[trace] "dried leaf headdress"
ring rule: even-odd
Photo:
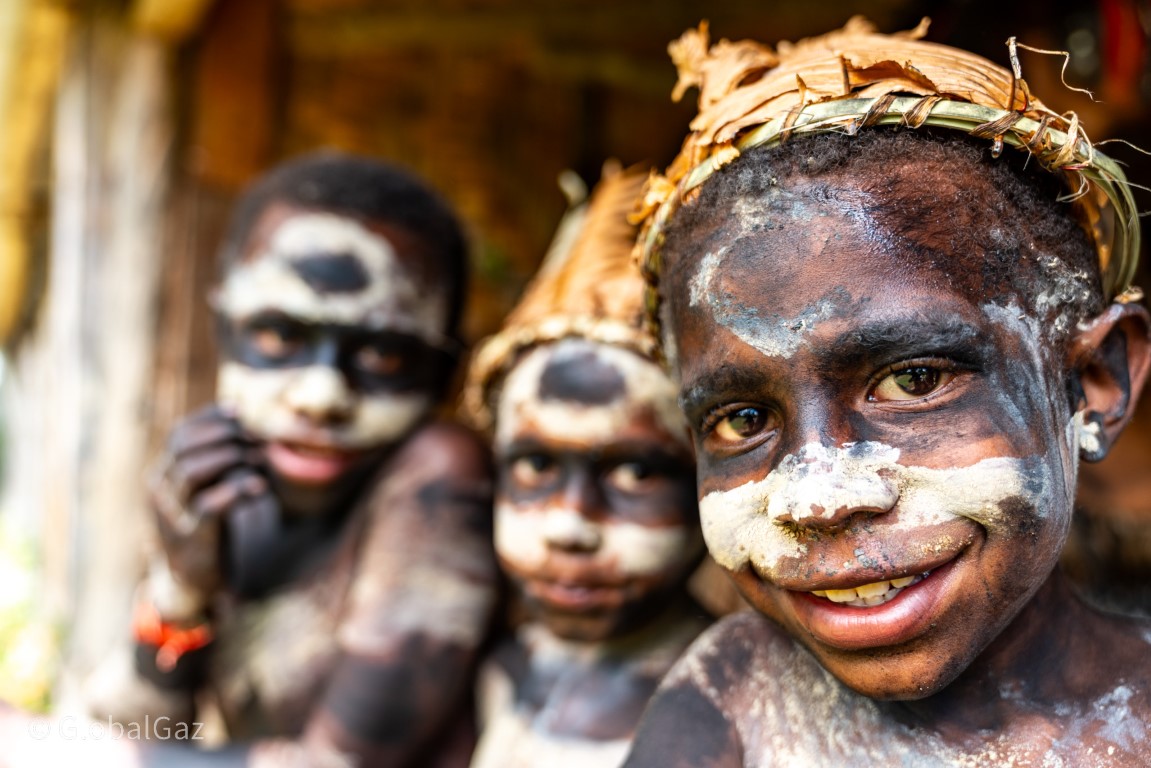
[[[1062,177],[1098,252],[1106,298],[1125,301],[1137,294],[1130,284],[1138,259],[1140,231],[1136,206],[1120,166],[1093,148],[1075,113],[1057,114],[1033,97],[1021,75],[1014,40],[1008,41],[1011,72],[969,52],[921,40],[928,26],[925,18],[915,30],[889,35],[879,34],[869,22],[856,16],[840,31],[771,48],[752,41],[721,41],[709,47],[707,22],[685,33],[668,47],[680,76],[672,97],[678,100],[689,87],[699,87],[699,110],[680,153],[664,175],[651,174],[640,211],[633,219],[644,223],[637,248],[648,285],[648,318],[658,317],[658,281],[663,227],[677,209],[709,176],[751,148],[778,143],[795,134],[836,131],[851,134],[872,125],[938,126],[992,141],[996,154],[1006,145],[1029,152],[1043,168]]]
[[[617,164],[609,164],[589,201],[570,211],[561,225],[550,253],[500,331],[480,344],[471,363],[463,396],[463,412],[480,429],[492,428],[499,385],[523,353],[533,347],[569,337],[580,337],[629,349],[654,360],[655,343],[644,327],[642,278],[631,256],[638,227],[628,222],[628,214],[635,209],[645,178],[640,170],[620,170]]]

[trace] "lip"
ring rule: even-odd
[[[932,625],[957,579],[956,557],[941,564],[923,567],[919,572],[931,571],[922,581],[905,588],[893,599],[881,605],[863,608],[838,604],[805,591],[787,591],[797,620],[820,643],[839,650],[853,651],[899,645],[925,633]]]
[[[524,583],[524,591],[528,596],[557,610],[580,613],[613,608],[619,604],[621,589],[617,587],[585,582],[541,580],[532,580]]]
[[[301,485],[312,486],[326,485],[342,477],[358,463],[364,455],[363,451],[350,450],[326,444],[279,440],[266,443],[266,458],[273,471],[284,479]]]

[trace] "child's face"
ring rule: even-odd
[[[268,465],[279,480],[305,487],[324,487],[350,475],[377,451],[403,437],[429,409],[444,369],[435,346],[441,343],[447,315],[446,292],[414,272],[421,246],[410,234],[392,225],[366,222],[330,213],[274,203],[258,219],[242,261],[231,269],[215,297],[222,321],[223,360],[219,377],[219,401],[234,408],[241,424],[264,441]]]
[[[1085,434],[1072,415],[1061,359],[1029,306],[992,304],[971,244],[960,230],[933,243],[932,258],[867,217],[869,200],[848,182],[818,202],[798,198],[788,214],[766,213],[736,202],[728,222],[677,247],[677,262],[665,282],[681,397],[696,444],[701,521],[708,548],[756,609],[779,622],[845,684],[872,697],[910,699],[937,692],[967,666],[1009,622],[1052,571],[1069,527],[1076,476],[1077,441]]]
[[[494,542],[503,568],[521,589],[534,616],[562,638],[596,641],[615,636],[647,621],[665,605],[670,592],[678,588],[701,552],[690,451],[672,384],[654,364],[622,349],[576,339],[534,349],[507,375],[498,404],[496,446],[499,479]]]

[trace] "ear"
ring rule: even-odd
[[[1075,394],[1073,405],[1080,419],[1079,428],[1084,438],[1080,442],[1080,455],[1083,460],[1093,462],[1103,459],[1131,418],[1133,405],[1138,399],[1151,367],[1151,317],[1142,306],[1134,304],[1111,304],[1107,310],[1092,320],[1081,323],[1068,348],[1068,365]]]

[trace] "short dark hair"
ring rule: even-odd
[[[323,210],[399,226],[426,246],[442,272],[447,293],[449,311],[446,335],[456,338],[466,295],[468,279],[468,247],[461,223],[446,200],[427,183],[408,170],[377,159],[335,151],[325,150],[296,157],[275,167],[248,187],[236,203],[220,252],[220,270],[225,272],[241,259],[252,229],[264,211],[276,202]]]
[[[974,241],[985,254],[981,272],[967,281],[985,288],[987,300],[1006,305],[1014,295],[1034,306],[1043,297],[1049,320],[1061,319],[1048,325],[1058,337],[1070,332],[1079,320],[1099,314],[1105,305],[1098,257],[1086,231],[1076,218],[1074,207],[1064,200],[1068,192],[1059,178],[1030,162],[1027,153],[1007,148],[999,158],[992,155],[990,143],[948,130],[872,128],[853,135],[830,133],[794,137],[781,145],[752,149],[709,178],[695,197],[680,208],[665,228],[664,262],[672,273],[685,266],[683,260],[675,257],[678,242],[704,228],[715,226],[716,213],[728,208],[732,199],[763,199],[767,210],[787,211],[777,200],[781,181],[790,178],[818,179],[847,170],[862,191],[876,191],[876,205],[868,210],[897,236],[904,237],[930,261],[939,255],[930,245],[961,230],[966,242]],[[892,188],[892,175],[882,173],[883,167],[925,163],[978,170],[996,191],[978,198],[980,218],[974,221],[969,211],[951,211],[937,205],[931,189]],[[806,194],[816,198],[835,194],[833,181],[826,185],[812,184]],[[939,264],[946,274],[951,265]],[[883,204],[894,196],[896,204]]]

